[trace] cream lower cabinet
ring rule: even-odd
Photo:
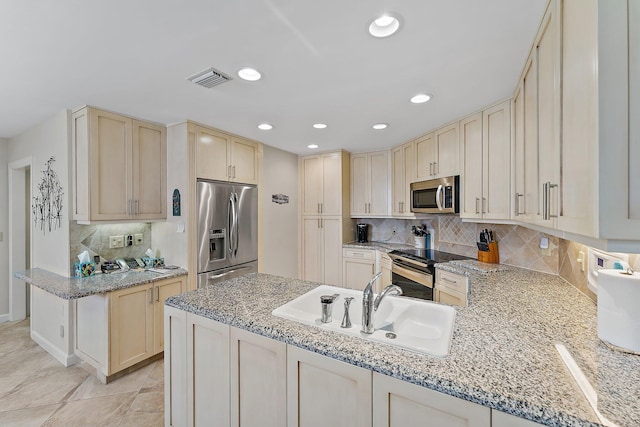
[[[286,425],[287,412],[286,401],[286,364],[287,348],[285,344],[190,313],[168,307],[165,316],[166,338],[170,348],[165,354],[165,423],[171,426],[205,426],[280,427]]]
[[[436,277],[434,291],[434,301],[450,305],[463,306],[463,307],[468,305],[469,282],[467,277],[446,271],[436,269]]]
[[[373,427],[491,427],[491,409],[483,406],[383,375],[373,372]]]
[[[302,217],[303,235],[302,267],[304,280],[342,286],[342,254],[343,234],[342,217]]]
[[[110,376],[164,351],[164,299],[183,292],[186,288],[186,275],[123,289],[103,294],[94,295],[78,299],[75,303],[75,331],[76,335],[75,352],[80,358],[96,368],[96,374],[102,382],[108,382]]]
[[[343,427],[368,427],[372,425],[372,392],[371,371],[292,346],[287,346],[287,389],[288,427],[324,427],[328,426]]]
[[[370,280],[377,273],[376,251],[363,249],[343,249],[343,286],[353,289],[359,290],[363,290]],[[378,292],[377,286],[374,292]],[[381,281],[378,279],[376,285]]]

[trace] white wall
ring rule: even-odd
[[[260,190],[263,208],[262,229],[262,272],[294,278],[298,278],[299,225],[298,212],[298,159],[297,155],[264,145],[263,178]],[[289,197],[289,204],[278,204],[271,201],[274,194],[283,194]]]
[[[56,157],[52,168],[56,171],[63,190],[63,216],[60,227],[44,233],[31,222],[32,242],[32,268],[42,268],[64,276],[69,276],[69,225],[71,209],[70,204],[70,190],[69,167],[71,127],[71,113],[67,110],[62,110],[57,114],[19,135],[9,139],[7,157],[8,162],[18,161],[28,157],[32,157],[31,184],[31,195],[35,197],[37,190],[37,185],[42,178],[42,172],[47,161],[52,156]],[[4,295],[6,288],[0,288],[0,295]]]
[[[9,312],[9,268],[8,233],[8,189],[7,185],[8,179],[8,141],[0,137],[0,233],[2,233],[2,239],[0,242],[0,322],[3,315]]]

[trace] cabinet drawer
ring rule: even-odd
[[[380,264],[381,268],[385,268],[390,269],[392,268],[392,262],[389,256],[385,253],[381,253],[380,258]]]
[[[468,289],[468,277],[445,271],[436,270],[436,282],[437,286],[450,289],[461,293],[466,294]]]
[[[348,258],[364,259],[375,260],[376,258],[376,250],[365,250],[347,249],[343,249],[343,257]]]

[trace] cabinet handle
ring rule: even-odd
[[[479,211],[478,203],[479,205],[479,199],[477,196],[475,199],[475,213],[477,214],[481,213]]]
[[[320,218],[318,218],[317,221],[317,227],[320,228],[321,228],[320,225]]]
[[[399,202],[399,213],[404,213],[403,206],[404,203],[403,202]]]
[[[233,178],[236,178],[236,169],[235,164],[232,168],[233,174]]]
[[[551,182],[547,182],[543,184],[543,219],[548,220],[551,218],[556,218],[559,216],[551,214],[550,198],[551,188],[557,188],[559,184],[552,184]]]
[[[486,201],[487,199],[483,197],[482,200],[482,212],[481,212],[482,214],[486,213]]]
[[[230,179],[231,177],[231,165],[228,165],[228,169],[227,174]]]
[[[430,162],[430,170],[429,175],[433,175],[433,162]]]
[[[135,215],[139,215],[139,200],[135,200],[135,207],[136,207],[135,211]]]
[[[155,287],[156,293],[156,302],[159,302],[160,300],[160,296],[159,287]]]
[[[153,288],[149,288],[148,290],[149,296],[149,304],[153,304]]]
[[[521,215],[520,208],[520,201],[519,203],[520,197],[524,197],[524,194],[520,193],[516,193],[515,196],[515,216],[517,216]]]
[[[320,203],[318,203],[317,206],[317,213],[320,213]]]
[[[438,162],[434,162],[434,175],[440,174],[439,173],[439,169]]]
[[[323,211],[324,207],[323,208],[323,203],[320,203],[320,212],[322,215]]]
[[[324,226],[324,222],[322,221],[324,221],[321,217],[320,222],[320,228],[323,228]]]
[[[440,279],[444,282],[446,282],[452,284],[457,284],[457,281],[451,280],[445,277],[440,277]]]

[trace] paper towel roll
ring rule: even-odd
[[[599,338],[625,351],[640,353],[640,273],[635,273],[631,275],[625,274],[620,270],[609,270],[605,269],[598,272],[598,334]]]

